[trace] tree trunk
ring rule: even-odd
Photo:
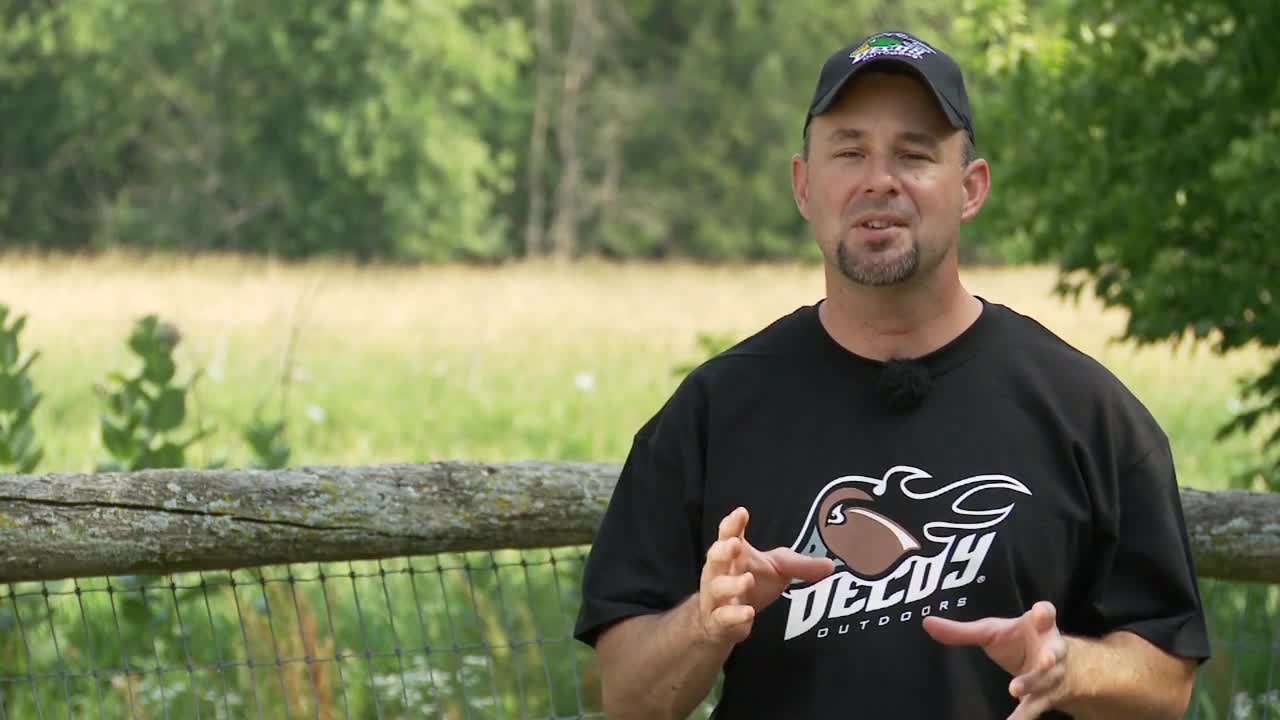
[[[239,568],[278,564],[389,558],[459,551],[589,545],[611,494],[620,466],[600,463],[527,462],[503,464],[443,462],[427,464],[350,467],[306,467],[283,470],[152,470],[133,473],[25,475],[0,475],[0,582]],[[1280,494],[1183,490],[1183,500],[1200,576],[1280,583]]]
[[[546,206],[546,189],[545,166],[549,114],[552,99],[551,60],[556,50],[552,34],[550,0],[535,0],[535,33],[534,37],[535,59],[534,70],[535,104],[531,125],[528,172],[527,176],[529,199],[524,241],[526,258],[538,257],[544,254],[544,229]]]
[[[555,213],[549,233],[555,257],[562,260],[570,259],[576,251],[578,225],[582,214],[583,196],[584,153],[578,141],[584,131],[583,100],[594,62],[598,45],[598,25],[595,13],[595,0],[577,0],[574,4],[569,43],[564,60],[564,73],[559,102],[560,111],[556,130],[561,166],[560,180],[556,193]]]

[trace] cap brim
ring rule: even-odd
[[[960,115],[951,105],[926,74],[908,59],[897,57],[880,57],[855,65],[811,109],[809,116],[814,117],[827,111],[846,86],[857,76],[870,70],[890,66],[906,70],[928,87],[952,127],[956,129],[967,129]]]

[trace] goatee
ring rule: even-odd
[[[872,260],[859,264],[852,258],[845,242],[840,242],[837,248],[837,260],[840,271],[849,279],[856,284],[879,287],[897,284],[905,281],[914,275],[919,265],[919,247],[914,243],[902,254],[886,262],[879,262]]]

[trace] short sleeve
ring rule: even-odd
[[[1115,481],[1114,505],[1099,536],[1095,567],[1086,569],[1095,579],[1086,614],[1089,625],[1100,635],[1121,630],[1132,632],[1171,654],[1202,661],[1210,657],[1210,646],[1198,581],[1168,440],[1163,440],[1138,460],[1121,470]]]
[[[697,590],[704,552],[699,542],[699,524],[701,515],[703,455],[700,404],[688,380],[662,410],[636,434],[586,560],[582,581],[582,599],[574,633],[577,639],[593,647],[600,633],[613,623],[632,616],[670,610]]]

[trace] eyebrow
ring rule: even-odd
[[[904,141],[925,146],[937,150],[941,145],[939,139],[928,133],[917,131],[906,131],[899,134],[898,138]],[[829,143],[837,143],[847,141],[856,141],[862,139],[866,133],[859,129],[846,127],[833,129],[828,136]]]

